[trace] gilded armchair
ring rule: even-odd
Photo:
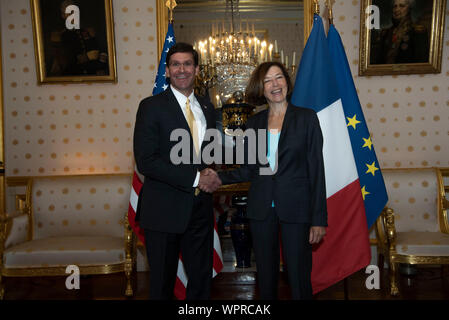
[[[69,265],[78,265],[81,275],[94,274],[106,274],[118,272],[124,272],[126,279],[125,295],[130,297],[133,293],[131,279],[132,272],[135,265],[135,240],[131,229],[128,224],[127,217],[131,179],[129,175],[90,175],[86,176],[70,176],[31,178],[26,182],[26,194],[17,196],[19,213],[3,218],[0,231],[0,299],[5,297],[4,277],[53,276],[68,276],[65,269]]]
[[[395,169],[383,170],[384,179],[389,195],[389,201],[383,211],[376,224],[376,233],[378,241],[378,253],[386,259],[389,265],[390,295],[399,295],[398,274],[398,267],[400,263],[413,264],[434,264],[438,265],[449,264],[449,225],[447,213],[448,209],[448,202],[446,198],[441,171],[436,168],[425,168],[421,169]],[[382,268],[384,259],[379,259]]]

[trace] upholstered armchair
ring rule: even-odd
[[[67,265],[78,265],[81,275],[92,274],[106,274],[124,271],[126,281],[125,295],[132,296],[131,274],[135,263],[135,250],[133,234],[128,224],[127,215],[131,182],[131,175],[88,175],[86,176],[70,176],[31,178],[26,182],[26,195],[17,195],[19,214],[4,217],[0,234],[0,293],[3,298],[5,288],[1,277],[51,276],[66,275]]]
[[[449,223],[447,214],[448,206],[441,171],[436,168],[424,168],[422,169],[387,169],[382,171],[388,193],[389,200],[376,224],[376,231],[378,243],[379,263],[383,267],[383,257],[387,260],[389,267],[390,289],[391,295],[399,295],[398,274],[399,263],[414,264],[449,264]]]

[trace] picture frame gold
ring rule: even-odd
[[[31,4],[33,32],[36,65],[37,81],[39,85],[46,84],[59,84],[105,82],[117,83],[117,76],[114,25],[112,0],[104,0],[103,2],[86,0],[30,0]],[[75,5],[79,13],[79,25],[72,29],[67,28],[66,19],[72,24],[76,23],[73,13],[77,12],[69,9],[66,15],[64,10],[70,5]]]
[[[166,1],[162,1],[156,0],[157,24],[157,34],[158,52],[158,56],[160,56],[162,51],[168,24],[169,15],[169,11],[166,5]],[[313,26],[314,4],[315,0],[303,0],[304,16],[303,18],[304,22],[304,47],[306,43],[310,33]],[[280,3],[277,1],[271,1],[274,3]]]
[[[398,8],[400,3],[409,5],[409,1],[402,0],[397,3],[396,14],[393,8],[394,0],[361,0],[360,25],[359,76],[371,76],[417,74],[441,73],[442,52],[444,36],[446,0],[415,0],[415,6],[409,10],[410,14],[405,23]],[[379,29],[369,29],[376,13],[368,8],[372,5],[377,6],[379,14]]]

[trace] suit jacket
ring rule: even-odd
[[[276,211],[280,219],[288,223],[309,223],[313,226],[327,226],[327,212],[324,167],[322,152],[323,139],[317,115],[313,110],[294,106],[290,103],[287,108],[279,140],[277,152],[277,170],[271,175],[260,175],[260,168],[271,170],[266,159],[266,151],[264,152],[265,158],[260,159],[254,164],[247,163],[249,155],[255,148],[248,148],[248,140],[245,141],[245,164],[239,168],[231,171],[225,171],[218,173],[224,184],[251,181],[248,197],[247,217],[251,219],[264,220],[271,211],[272,201],[274,200]],[[248,118],[247,129],[263,129],[266,134],[268,125],[268,109]],[[257,138],[257,145],[259,145],[259,138]]]
[[[140,103],[137,113],[134,134],[134,153],[137,169],[145,178],[139,198],[136,217],[142,228],[161,232],[182,233],[186,230],[191,214],[194,197],[194,190],[193,185],[197,173],[206,167],[205,163],[193,164],[193,142],[187,122],[178,102],[170,88],[159,94],[143,99]],[[170,159],[170,153],[172,149],[180,141],[170,141],[170,136],[175,129],[183,128],[189,133],[190,141],[190,162],[186,164],[173,164]],[[202,108],[207,124],[207,129],[215,128],[215,115],[214,106],[206,99],[195,96]],[[202,143],[201,150],[206,146],[207,142]],[[203,194],[204,197],[212,197],[212,195]]]

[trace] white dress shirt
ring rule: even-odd
[[[190,102],[190,107],[193,113],[198,131],[198,145],[200,150],[204,138],[207,127],[206,120],[200,105],[195,96],[193,90],[188,98]],[[186,105],[187,97],[172,86],[170,84],[170,87],[178,102],[186,120],[187,120],[186,113]],[[194,182],[193,187],[197,187],[199,182],[200,174],[198,171]]]

